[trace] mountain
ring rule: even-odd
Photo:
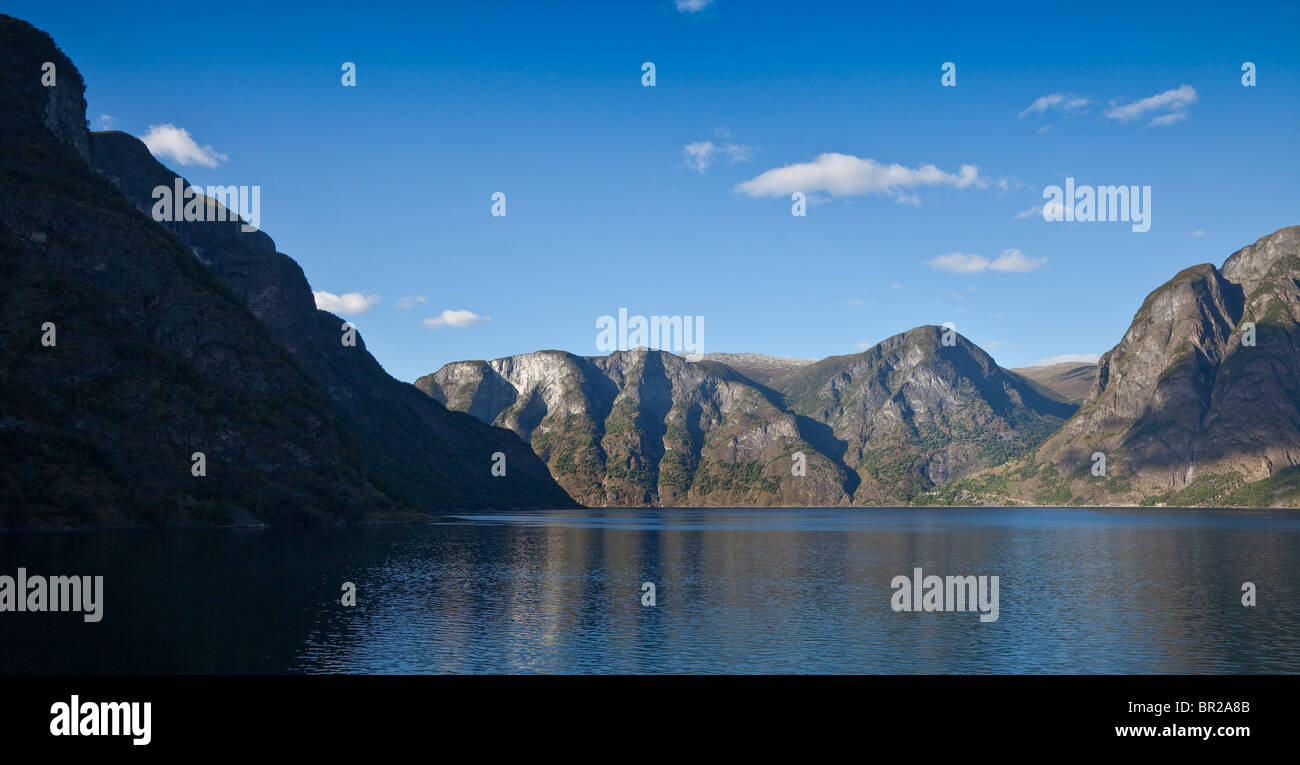
[[[90,134],[86,131],[84,85],[76,68],[46,34],[17,19],[0,15],[0,315],[6,332],[0,348],[0,497],[1,527],[218,523],[255,519],[275,521],[357,520],[456,507],[572,506],[573,502],[550,478],[545,467],[515,435],[445,408],[385,373],[358,338],[351,348],[341,343],[343,319],[317,309],[303,271],[262,232],[241,232],[239,222],[156,223],[149,215],[154,185],[172,186],[177,176],[155,160],[138,140],[121,133]],[[491,476],[492,454],[507,454],[507,476]],[[192,453],[204,452],[207,476],[191,475]],[[56,85],[42,85],[42,62],[56,64]],[[47,321],[55,326],[54,343],[48,343]]]
[[[778,387],[800,370],[814,362],[810,360],[798,359],[753,353],[711,353],[698,355],[703,360],[721,362],[754,381],[769,387]]]
[[[1074,411],[1073,406],[1044,395],[1023,379],[998,367],[986,353],[954,332],[951,346],[943,343],[944,329],[927,325],[890,338],[863,353],[807,363],[748,354],[710,356],[694,362],[663,351],[640,349],[591,358],[551,350],[489,361],[454,362],[416,380],[415,386],[446,406],[517,432],[547,464],[556,480],[579,501],[594,505],[764,505],[797,506],[875,505],[905,502],[941,482],[998,464],[1037,445]],[[806,475],[794,475],[794,455],[800,451],[806,459]]]
[[[1012,371],[1042,386],[1057,397],[1075,404],[1081,404],[1087,396],[1097,377],[1097,365],[1067,362],[1054,364],[1019,368],[1013,368]]]
[[[1097,381],[1077,413],[1030,457],[947,490],[948,496],[978,501],[1025,501],[1067,504],[1269,505],[1296,506],[1300,501],[1300,273],[1300,226],[1291,226],[1264,237],[1231,255],[1219,269],[1207,263],[1185,269],[1147,296],[1121,341],[1098,364]],[[1093,475],[1094,454],[1105,455],[1106,475]]]

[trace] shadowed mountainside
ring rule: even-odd
[[[17,19],[0,15],[0,317],[5,333],[0,349],[0,502],[3,527],[212,523],[257,519],[277,521],[357,520],[439,508],[571,506],[573,501],[549,478],[545,467],[515,435],[444,408],[384,372],[358,339],[355,348],[340,343],[342,319],[317,309],[302,270],[261,232],[242,233],[237,222],[158,224],[149,217],[152,188],[175,179],[138,140],[121,133],[87,134],[83,83],[75,67],[46,34]],[[491,477],[491,454],[508,455],[508,478]],[[191,475],[191,453],[205,453],[207,476]],[[40,84],[44,61],[56,62],[57,85]],[[55,326],[54,344],[42,344],[47,321]]]

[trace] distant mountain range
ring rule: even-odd
[[[415,386],[449,407],[513,430],[532,446],[564,488],[584,503],[599,505],[796,505],[982,504],[1298,506],[1300,494],[1300,227],[1289,226],[1230,256],[1221,269],[1205,264],[1186,269],[1146,298],[1122,341],[1096,364],[1065,364],[1005,370],[964,337],[945,347],[939,327],[918,327],[859,354],[812,361],[751,354],[708,354],[695,362],[661,351],[637,350],[590,358],[553,350],[495,360],[452,363],[417,380]],[[795,452],[807,459],[807,475],[791,473]]]
[[[418,379],[414,385],[448,407],[515,431],[545,460],[556,480],[580,502],[598,505],[814,505],[885,504],[906,502],[944,482],[999,464],[1042,443],[1076,407],[995,363],[984,351],[954,332],[946,346],[943,327],[926,326],[890,338],[863,353],[809,362],[747,354],[717,354],[694,362],[666,352],[641,349],[592,358],[551,350],[490,361],[456,362]],[[795,475],[796,453],[803,455],[806,475]]]
[[[0,319],[5,333],[0,354],[0,527],[354,520],[403,517],[445,508],[573,506],[573,502],[515,435],[445,408],[384,372],[358,336],[354,347],[343,345],[342,318],[317,309],[303,271],[262,232],[244,233],[237,222],[156,223],[149,214],[154,186],[172,186],[178,176],[156,161],[141,141],[122,133],[87,133],[81,75],[46,34],[17,19],[0,15]],[[41,85],[42,63],[56,62],[57,86]],[[492,476],[493,453],[507,455],[507,477]],[[204,453],[206,476],[192,475],[193,453]],[[46,323],[54,325],[53,345],[43,343]]]
[[[1012,371],[1044,387],[1054,395],[1075,404],[1080,404],[1087,396],[1097,377],[1097,365],[1093,363],[1066,362],[1032,367],[1013,368]]]

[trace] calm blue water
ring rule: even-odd
[[[88,574],[105,576],[105,619],[92,625],[71,614],[0,613],[0,672],[187,673],[307,672],[388,673],[905,673],[1300,673],[1300,513],[1280,511],[1088,510],[643,510],[446,515],[425,526],[296,530],[106,533],[0,536],[0,574]],[[981,624],[977,613],[897,613],[890,608],[892,578],[918,567],[927,574],[999,576],[999,619]],[[1250,581],[1259,589],[1255,608],[1241,605],[1241,584]],[[341,584],[356,583],[357,607],[340,606]],[[657,606],[641,605],[643,581],[656,584]]]

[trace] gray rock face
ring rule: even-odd
[[[546,461],[557,481],[583,503],[598,505],[754,505],[821,506],[901,503],[934,484],[996,463],[1038,444],[1074,407],[1045,397],[958,335],[954,347],[942,347],[939,327],[923,327],[889,339],[865,353],[813,362],[721,353],[695,362],[661,351],[637,350],[590,358],[551,350],[490,361],[456,362],[416,381],[416,387],[450,407],[515,431]],[[793,475],[794,454],[805,455],[807,475]],[[762,373],[775,387],[761,383],[734,367]]]
[[[1076,409],[1072,405],[1047,397],[1023,379],[999,367],[987,353],[957,334],[952,345],[944,345],[941,327],[921,327],[890,338],[861,354],[829,358],[804,369],[782,389],[793,411],[830,426],[834,438],[845,443],[844,460],[862,480],[854,499],[864,504],[881,504],[913,497],[941,483],[1002,462],[1040,443]]]
[[[1221,270],[1207,263],[1184,270],[1148,296],[1120,343],[1101,358],[1094,387],[1076,415],[1039,451],[1038,460],[1051,462],[1067,475],[1090,463],[1091,454],[1100,451],[1107,455],[1109,476],[1126,481],[1141,495],[1202,485],[1202,491],[1223,490],[1272,476],[1300,463],[1300,336],[1296,329],[1300,314],[1300,227],[1289,226],[1229,256]],[[1249,325],[1254,324],[1254,345],[1247,344]],[[1087,495],[1087,481],[1077,489]]]

